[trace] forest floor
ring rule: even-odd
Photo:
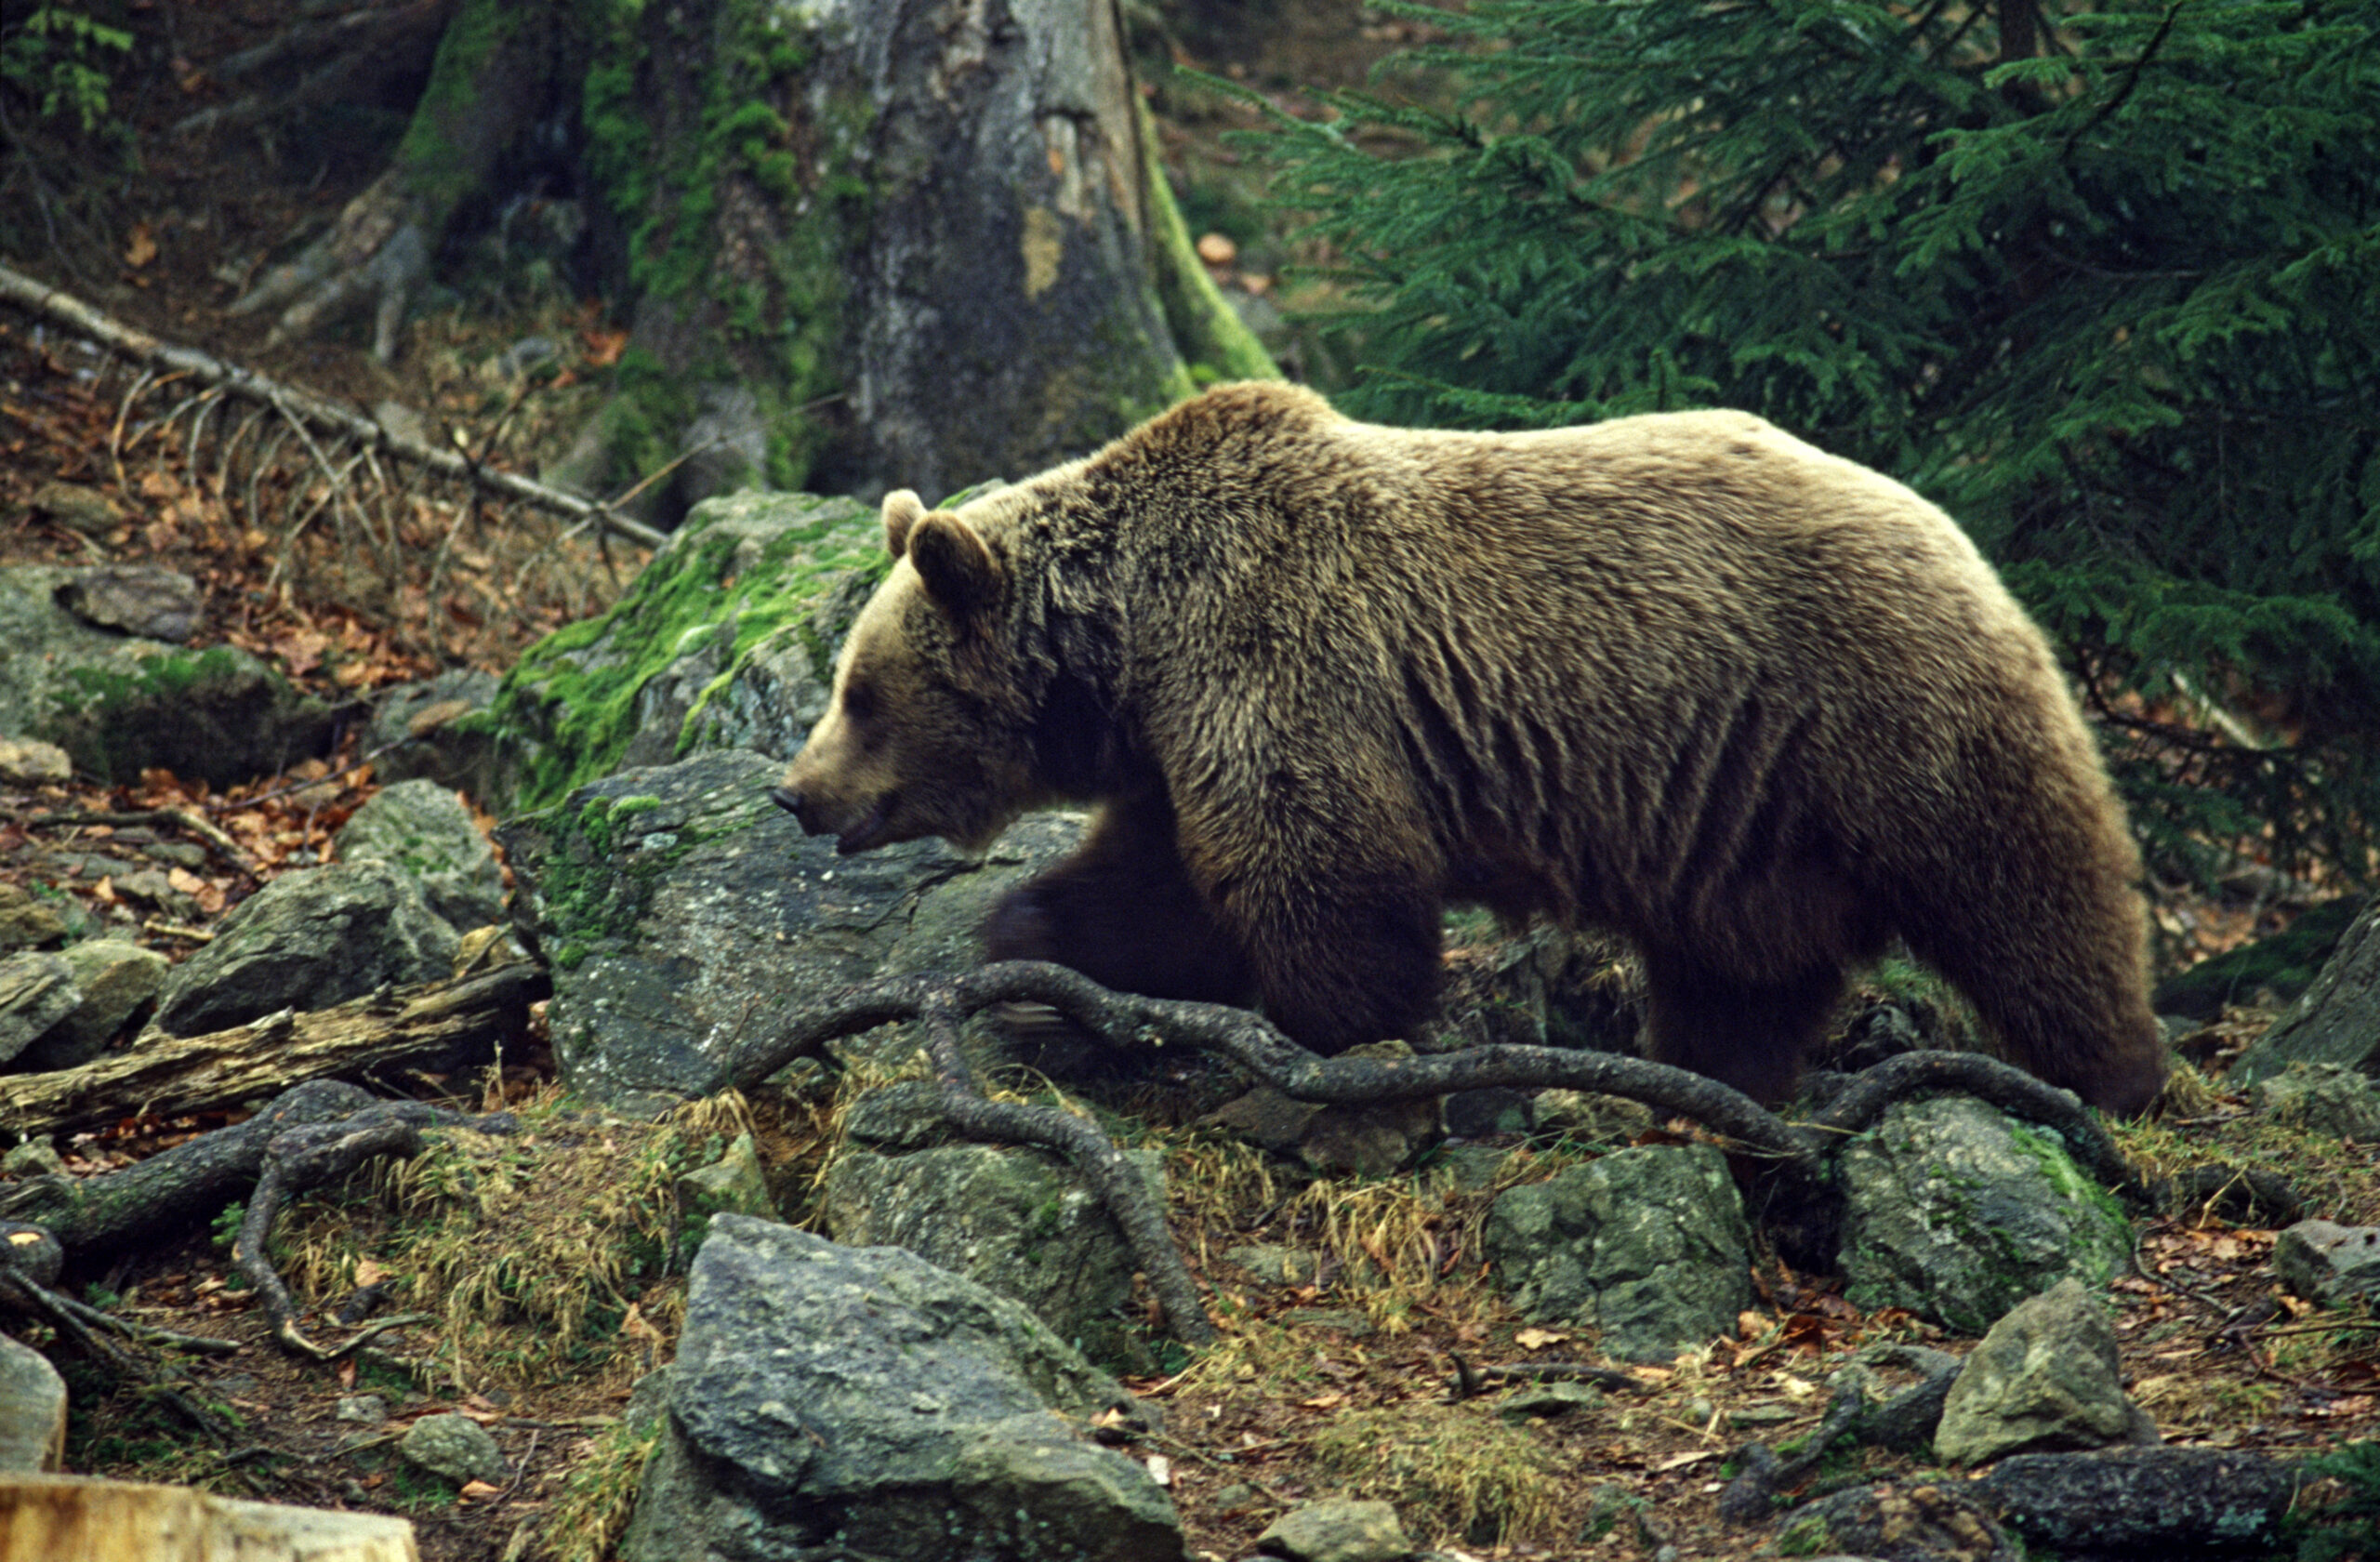
[[[302,1296],[327,1315],[356,1287],[384,1280],[441,1319],[385,1342],[434,1364],[425,1376],[374,1363],[301,1364],[272,1348],[261,1313],[232,1278],[220,1224],[86,1266],[83,1294],[144,1321],[240,1344],[186,1368],[222,1423],[202,1436],[163,1401],[67,1358],[74,1394],[69,1467],[291,1502],[406,1513],[430,1562],[476,1562],[590,1546],[618,1520],[619,1414],[631,1381],[671,1353],[684,1292],[668,1262],[603,1271],[564,1260],[589,1209],[667,1251],[668,1180],[739,1125],[756,1130],[781,1191],[798,1202],[826,1153],[828,1104],[728,1103],[668,1124],[588,1123],[554,1100],[551,1060],[529,1036],[501,1079],[417,1079],[424,1094],[523,1110],[532,1132],[502,1156],[459,1145],[310,1198],[283,1226],[275,1250]],[[1169,1158],[1177,1236],[1214,1301],[1224,1344],[1130,1385],[1165,1409],[1164,1437],[1137,1452],[1163,1459],[1196,1552],[1236,1559],[1289,1502],[1339,1492],[1393,1497],[1414,1535],[1485,1557],[1746,1556],[1766,1537],[1721,1526],[1713,1504],[1729,1460],[1748,1436],[1783,1442],[1816,1426],[1830,1374],[1863,1346],[1905,1339],[1964,1350],[1906,1313],[1861,1314],[1822,1280],[1764,1264],[1761,1303],[1728,1339],[1554,1421],[1506,1420],[1494,1395],[1449,1402],[1456,1357],[1475,1366],[1579,1356],[1581,1344],[1514,1317],[1482,1273],[1477,1227],[1494,1193],[1584,1153],[1515,1143],[1490,1182],[1453,1152],[1402,1179],[1316,1183],[1197,1132],[1156,1090],[1142,1103]],[[633,549],[599,549],[535,514],[424,501],[390,579],[326,522],[295,537],[304,470],[229,493],[165,437],[170,392],[26,315],[0,308],[0,563],[160,562],[201,582],[207,616],[193,642],[245,644],[351,712],[372,691],[464,661],[499,671],[523,643],[602,603],[641,560]],[[170,66],[122,83],[119,108],[139,130],[139,171],[61,203],[55,248],[6,259],[127,321],[364,409],[394,401],[491,462],[530,471],[584,417],[623,335],[602,310],[553,283],[513,288],[492,263],[416,311],[393,366],[373,362],[361,325],[275,349],[224,307],[297,233],[317,230],[377,173],[379,148],[177,140],[166,128],[205,95],[203,66],[285,21],[279,7],[174,7]],[[2131,1389],[2171,1441],[2300,1454],[2375,1435],[2380,1344],[2369,1315],[2320,1314],[2281,1291],[2268,1264],[2273,1234],[2187,1211],[2143,1222],[2136,1270],[2112,1291]],[[53,788],[0,819],[0,880],[43,881],[178,960],[272,873],[325,859],[332,833],[375,789],[358,723],[334,757],[220,793],[158,773],[126,788]],[[2380,1224],[2380,1175],[2370,1148],[2270,1129],[2224,1089],[2221,1067],[2271,1015],[2245,1010],[2184,1043],[2198,1069],[2160,1117],[2118,1131],[2126,1152],[2158,1172],[2219,1161],[2282,1172],[2314,1216]],[[1274,20],[1233,26],[1238,7],[1180,6],[1168,51],[1268,92],[1353,80],[1411,29],[1347,7],[1257,7]],[[171,905],[140,903],[106,879],[58,878],[55,854],[123,835],[107,826],[45,827],[47,814],[167,805],[202,812],[241,843],[246,866],[178,870]],[[1159,97],[1194,224],[1233,237],[1232,278],[1265,292],[1295,248],[1266,227],[1250,178],[1221,136],[1236,113],[1170,89]],[[393,1456],[393,1436],[418,1416],[452,1409],[489,1425],[513,1465],[509,1484],[459,1490],[409,1473]],[[118,1168],[231,1119],[130,1119],[60,1145],[76,1172]],[[1258,1283],[1222,1254],[1259,1240],[1320,1251],[1329,1263],[1312,1285]],[[93,536],[54,522],[31,502],[54,480],[99,490],[122,519]],[[2256,912],[2201,901],[2161,908],[2205,954],[2259,925]],[[1818,1478],[1922,1473],[1905,1457],[1844,1454]],[[534,385],[502,368],[509,346],[536,335],[557,350]],[[471,1264],[509,1274],[513,1292],[460,1304]],[[548,1269],[515,1273],[489,1255],[489,1231]],[[343,1399],[380,1395],[387,1423],[339,1420]],[[444,575],[422,567],[442,537],[456,546]],[[164,26],[165,11],[135,5],[138,25]]]

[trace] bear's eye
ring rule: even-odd
[[[868,721],[875,712],[878,701],[876,693],[872,685],[857,679],[846,683],[842,696],[844,712],[847,720],[863,722]]]

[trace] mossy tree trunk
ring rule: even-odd
[[[459,0],[397,161],[306,258],[243,305],[285,307],[276,331],[303,332],[338,305],[377,298],[389,347],[405,292],[452,228],[501,203],[505,181],[560,141],[597,223],[606,282],[633,321],[613,399],[550,478],[615,493],[686,456],[644,498],[665,522],[707,494],[752,483],[867,494],[903,484],[935,496],[994,475],[1016,477],[1090,448],[1210,379],[1272,376],[1273,365],[1204,276],[1167,191],[1127,63],[1115,0],[550,0],[538,7]]]

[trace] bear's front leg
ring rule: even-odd
[[[1413,1039],[1435,1008],[1441,972],[1440,906],[1416,884],[1393,877],[1333,877],[1302,880],[1264,908],[1247,907],[1242,938],[1251,952],[1266,1015],[1285,1034],[1313,1052],[1333,1056],[1352,1046],[1392,1039]],[[1249,896],[1228,897],[1246,908]]]
[[[1253,969],[1239,946],[1211,914],[1183,867],[1176,844],[1172,814],[1160,799],[1108,804],[1101,810],[1077,851],[1001,898],[986,920],[983,940],[986,960],[1041,960],[1065,965],[1110,989],[1156,998],[1249,1005],[1258,990]]]

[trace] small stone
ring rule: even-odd
[[[1236,258],[1236,245],[1231,238],[1220,232],[1210,232],[1199,237],[1196,246],[1200,258],[1208,264],[1220,267],[1231,265]]]
[[[1331,1499],[1294,1507],[1266,1529],[1257,1541],[1259,1550],[1297,1562],[1401,1562],[1412,1553],[1412,1543],[1404,1533],[1392,1505],[1386,1502]]]
[[[388,1414],[387,1401],[381,1396],[366,1394],[341,1397],[335,1403],[334,1415],[336,1420],[375,1426],[386,1421]]]
[[[1319,1253],[1286,1245],[1266,1243],[1237,1246],[1225,1251],[1224,1258],[1260,1279],[1276,1284],[1309,1286],[1319,1282],[1325,1264]]]
[[[0,786],[27,788],[67,785],[72,779],[72,761],[63,748],[40,739],[0,737]]]
[[[70,483],[53,481],[41,486],[32,496],[32,508],[55,523],[87,536],[102,536],[121,523],[122,517],[112,501],[97,490]]]
[[[1606,1398],[1599,1390],[1575,1382],[1558,1381],[1528,1385],[1507,1396],[1497,1407],[1498,1412],[1508,1419],[1550,1418],[1574,1411],[1599,1409]]]
[[[698,1227],[713,1214],[726,1211],[769,1220],[780,1218],[767,1184],[753,1138],[749,1133],[740,1133],[721,1158],[679,1179],[678,1193],[682,1218]]]
[[[140,638],[178,643],[188,640],[196,629],[204,605],[197,585],[190,576],[158,564],[105,565],[79,572],[60,589],[59,602],[85,622]]]
[[[0,957],[0,1064],[12,1060],[77,1007],[82,996],[74,986],[71,968],[57,955],[25,952]]]
[[[14,884],[0,882],[0,950],[32,947],[50,944],[64,936],[68,924],[60,908]]]
[[[2280,1233],[2273,1253],[2273,1266],[2293,1293],[2324,1306],[2339,1306],[2357,1297],[2380,1295],[2380,1226],[2347,1226],[2316,1219],[2296,1224]]]
[[[400,1441],[399,1451],[408,1462],[461,1485],[474,1479],[497,1484],[509,1478],[509,1469],[493,1436],[476,1422],[457,1412],[428,1416],[415,1422]]]
[[[41,1175],[66,1175],[66,1165],[52,1142],[46,1138],[33,1138],[20,1143],[0,1155],[0,1175],[20,1179]]]
[[[82,999],[76,1007],[24,1051],[21,1066],[31,1070],[48,1071],[78,1066],[96,1058],[140,1007],[154,999],[163,986],[171,964],[161,953],[117,940],[95,939],[68,946],[59,954]]]
[[[2022,1449],[2052,1450],[2157,1441],[2153,1423],[2123,1395],[2115,1331],[2096,1300],[2079,1281],[2069,1278],[2012,1308],[1971,1352],[1947,1397],[1934,1442],[1942,1463],[1954,1466],[1985,1463]]]

